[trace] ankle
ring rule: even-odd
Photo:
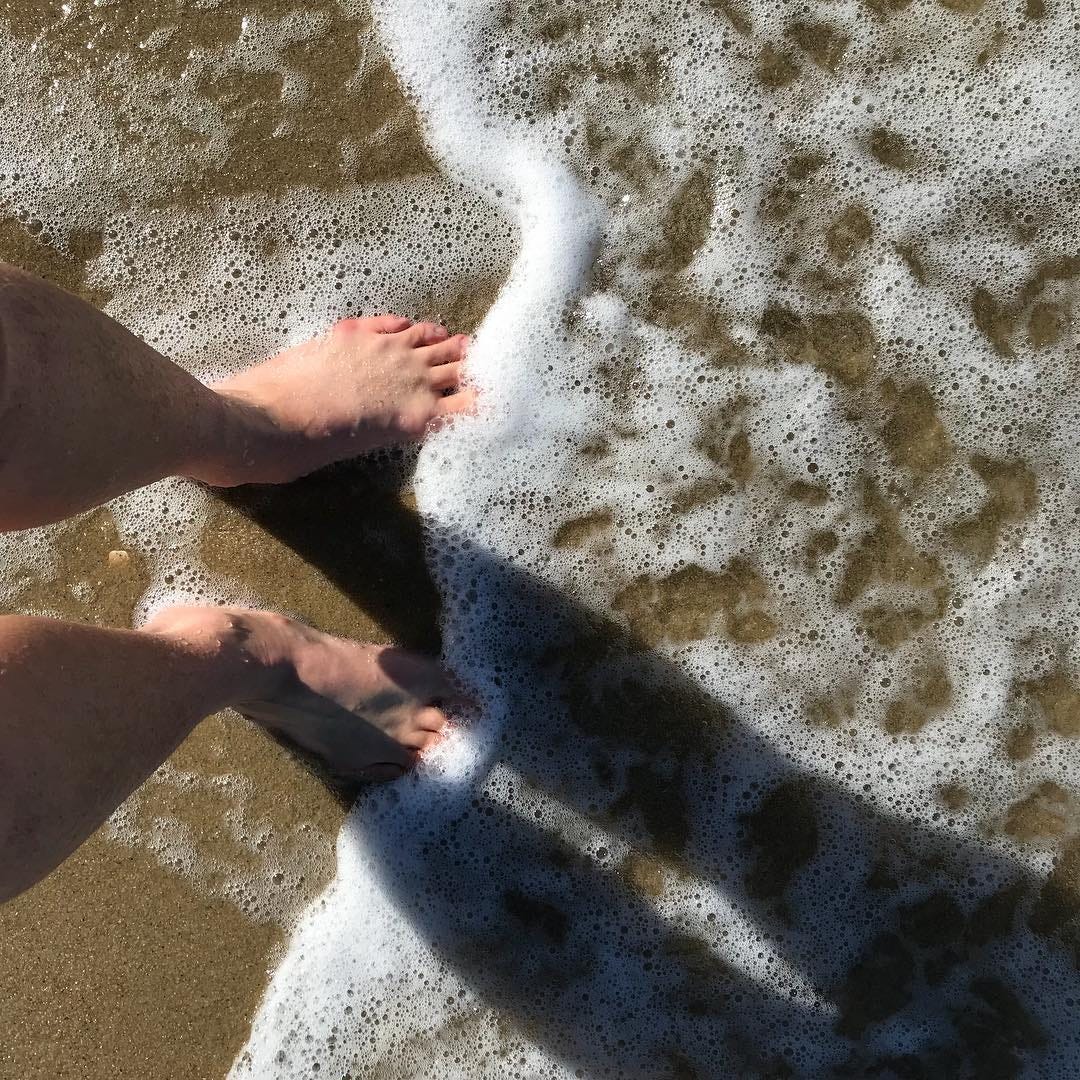
[[[166,641],[176,653],[197,666],[200,677],[220,708],[275,695],[287,680],[288,666],[281,658],[280,651],[266,648],[266,634],[257,632],[255,622],[285,618],[267,613],[212,607],[177,606],[159,610],[140,630]]]
[[[202,435],[185,472],[188,477],[214,487],[232,487],[247,483],[262,483],[277,482],[268,465],[276,456],[273,452],[277,434],[274,424],[263,410],[223,385],[209,387],[212,397]]]

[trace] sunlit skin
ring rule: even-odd
[[[460,388],[468,338],[463,335],[450,336],[443,326],[388,315],[339,321],[327,334],[288,350],[212,387],[226,407],[228,449],[214,460],[198,464],[197,478],[222,486],[250,482],[273,483],[294,479],[329,463],[385,446],[419,440],[435,424],[474,407],[475,391]]]
[[[396,779],[439,739],[453,710],[466,702],[435,660],[396,649],[333,638],[275,613],[234,608],[174,607],[160,611],[140,630],[97,628],[41,618],[0,616],[0,901],[31,886],[67,856],[166,758],[204,717],[229,706],[321,760],[330,772],[347,781]],[[0,532],[51,523],[166,476],[183,475],[215,486],[285,482],[335,462],[386,446],[421,440],[432,428],[476,407],[474,391],[462,385],[468,338],[393,315],[339,321],[326,333],[208,388],[80,299],[13,268],[0,266]]]

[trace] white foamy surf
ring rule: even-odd
[[[339,878],[303,920],[270,987],[234,1076],[491,1077],[933,1075],[1071,1075],[1078,1055],[1070,1020],[1078,979],[1039,889],[1055,848],[1072,837],[1078,750],[1039,688],[1077,664],[1075,388],[1075,331],[1042,332],[1069,305],[1077,220],[1067,181],[1078,149],[1076,84],[1056,79],[1055,40],[1076,40],[1066,5],[1029,18],[997,4],[845,4],[813,13],[770,5],[506,7],[381,5],[378,26],[399,74],[417,96],[434,150],[449,171],[508,207],[520,226],[519,260],[475,343],[470,365],[487,402],[481,417],[429,442],[415,482],[445,603],[446,659],[482,698],[484,712],[415,777],[359,801],[338,844]],[[637,639],[589,623],[588,610],[614,611]],[[1039,731],[1026,757],[1004,749],[1023,722]]]

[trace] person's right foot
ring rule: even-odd
[[[417,762],[420,753],[434,745],[449,722],[445,709],[468,703],[436,661],[399,649],[332,637],[276,613],[235,608],[173,607],[160,612],[142,629],[183,641],[187,646],[205,647],[228,664],[253,665],[252,696],[231,703],[232,707],[317,760],[337,779],[344,781],[395,779]]]
[[[286,482],[325,466],[378,448],[420,440],[433,424],[474,408],[475,392],[462,388],[463,364],[469,338],[463,335],[452,336],[441,326],[388,315],[340,321],[322,336],[288,350],[212,387],[224,405],[225,449],[197,467],[192,476],[215,486]]]

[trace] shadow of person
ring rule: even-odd
[[[1013,1077],[1069,1058],[1068,994],[1076,975],[1059,948],[1029,934],[1025,922],[1047,933],[1061,929],[1078,911],[1075,893],[1031,878],[1000,846],[970,840],[943,810],[885,812],[839,761],[811,771],[708,695],[681,667],[635,638],[630,630],[496,555],[443,535],[439,551],[455,552],[454,578],[472,584],[455,602],[459,620],[485,631],[459,647],[487,680],[484,765],[416,828],[402,831],[358,804],[352,818],[384,887],[440,959],[514,1032],[582,1077]],[[434,629],[420,633],[408,586],[391,578],[400,571],[426,575],[421,521],[384,484],[379,544],[359,545],[351,524],[376,511],[366,484],[346,469],[304,481],[298,508],[295,488],[233,493],[228,498],[309,559],[402,641],[436,640]],[[1042,985],[1031,982],[1032,956],[1043,968]],[[390,560],[375,574],[376,547]]]

